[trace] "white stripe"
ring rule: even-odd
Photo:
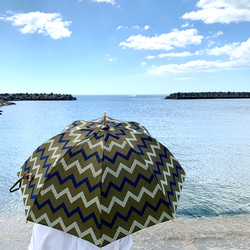
[[[122,163],[121,162],[115,172],[111,169],[107,167],[104,172],[102,176],[102,182],[104,182],[108,174],[110,174],[117,178],[119,177],[121,171],[124,170],[125,170],[131,174],[134,172],[134,169],[140,167],[146,170],[148,169],[148,165],[146,164],[142,164],[142,163],[135,159],[130,167],[127,166]]]
[[[149,215],[145,223],[143,224],[140,223],[135,220],[128,231],[121,227],[118,227],[116,232],[113,238],[105,234],[103,234],[101,238],[97,238],[92,228],[88,228],[88,229],[82,232],[81,231],[76,221],[67,227],[65,225],[61,217],[57,218],[55,221],[51,222],[46,213],[45,213],[38,218],[37,219],[32,210],[30,215],[32,219],[35,223],[39,223],[40,221],[45,220],[48,226],[53,227],[57,224],[60,224],[64,232],[68,232],[74,228],[80,238],[85,238],[83,237],[89,234],[90,234],[93,240],[95,245],[103,244],[104,241],[112,242],[118,239],[120,233],[124,234],[125,235],[131,235],[136,227],[136,232],[138,228],[142,229],[146,228],[152,221],[155,225],[163,221],[167,218],[169,220],[173,219],[173,217],[169,215],[165,212],[163,212],[159,220],[154,219],[153,217]],[[95,231],[96,233],[96,228]]]
[[[82,167],[78,160],[77,160],[72,163],[68,165],[67,164],[64,158],[63,157],[60,161],[60,162],[62,165],[65,171],[69,171],[68,170],[73,168],[76,167],[80,175],[81,174],[85,172],[89,169],[91,172],[94,178],[95,178],[102,173],[102,169],[101,168],[97,171],[95,171],[95,169],[93,165],[93,163],[91,163],[86,166],[82,168]]]
[[[116,203],[123,207],[123,208],[127,205],[129,198],[131,198],[137,202],[137,203],[141,203],[140,202],[144,194],[146,194],[152,198],[154,198],[156,194],[159,190],[161,190],[159,183],[154,189],[153,192],[151,192],[147,189],[144,186],[140,191],[140,192],[137,196],[129,191],[127,193],[123,201],[122,201],[116,197],[113,197],[108,207],[106,207],[103,205],[101,205],[101,210],[105,211],[106,213],[110,213],[115,203]]]
[[[101,212],[100,206],[100,202],[98,198],[99,197],[96,197],[89,201],[86,200],[85,196],[83,191],[74,196],[72,196],[70,190],[67,188],[58,193],[57,192],[53,184],[48,187],[40,192],[41,196],[43,196],[47,194],[48,192],[52,191],[52,192],[54,195],[55,199],[59,199],[60,198],[64,195],[68,195],[67,196],[69,200],[71,204],[72,203],[79,199],[81,199],[84,204],[85,207],[87,208],[95,203],[100,212]]]

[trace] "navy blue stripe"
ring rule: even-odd
[[[86,183],[87,187],[88,187],[88,191],[91,192],[98,188],[101,188],[101,182],[99,182],[93,186],[91,186],[89,181],[88,178],[89,177],[86,177],[80,181],[78,183],[76,180],[73,173],[67,176],[66,178],[62,179],[58,170],[53,173],[48,175],[47,181],[48,181],[54,177],[56,177],[60,184],[61,185],[62,185],[66,182],[70,180],[71,180],[75,188],[77,188],[85,183]]]
[[[158,202],[155,206],[148,202],[145,203],[142,209],[143,210],[139,210],[133,206],[129,209],[128,214],[125,216],[121,214],[121,213],[117,211],[114,216],[111,222],[106,221],[105,219],[101,219],[101,223],[98,222],[97,216],[98,216],[99,219],[99,215],[95,215],[94,212],[85,217],[84,217],[83,213],[79,207],[75,208],[73,211],[69,212],[64,202],[59,205],[60,206],[54,207],[49,199],[40,204],[39,204],[37,200],[34,203],[38,210],[40,210],[47,205],[49,206],[53,214],[57,212],[61,209],[63,209],[67,217],[69,218],[75,214],[78,213],[83,223],[87,222],[89,220],[93,219],[97,228],[101,229],[102,225],[104,225],[112,229],[118,218],[122,219],[123,221],[128,222],[130,217],[133,212],[137,214],[142,217],[148,208],[152,209],[156,214],[161,205],[162,205],[166,207],[165,211],[169,209],[168,202],[167,202],[161,198],[160,198]]]

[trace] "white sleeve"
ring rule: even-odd
[[[119,242],[120,242],[119,249],[120,250],[129,250],[132,246],[133,242],[132,241],[131,235],[129,235],[125,237],[120,239]]]
[[[100,248],[91,243],[87,241],[72,235],[56,229],[46,226],[35,223],[33,227],[32,235],[30,243],[28,250],[86,250],[99,250]],[[130,235],[109,244],[103,247],[102,246],[102,250],[129,250],[132,245],[132,239]]]

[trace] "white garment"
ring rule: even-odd
[[[38,224],[34,224],[32,234],[31,241],[28,250],[99,250],[100,248],[91,243],[87,241],[70,234],[64,232],[50,227]],[[132,245],[132,239],[130,235],[115,241],[103,247],[102,246],[102,250],[129,250]]]

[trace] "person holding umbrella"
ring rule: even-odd
[[[49,227],[45,228],[39,225],[34,226],[31,246],[46,244],[52,237],[57,244],[61,241],[62,245],[73,244],[83,244],[84,240],[89,242],[85,247],[111,247],[120,244],[128,249],[132,246],[132,241],[129,235],[135,232],[165,221],[173,220],[176,210],[185,177],[185,171],[170,151],[156,139],[151,136],[145,127],[136,122],[123,122],[107,117],[105,113],[103,118],[90,121],[79,120],[73,122],[62,131],[37,148],[24,164],[18,172],[19,180],[19,187],[21,187],[27,220]],[[71,239],[62,241],[62,235]],[[114,249],[124,249],[122,248],[110,248]]]

